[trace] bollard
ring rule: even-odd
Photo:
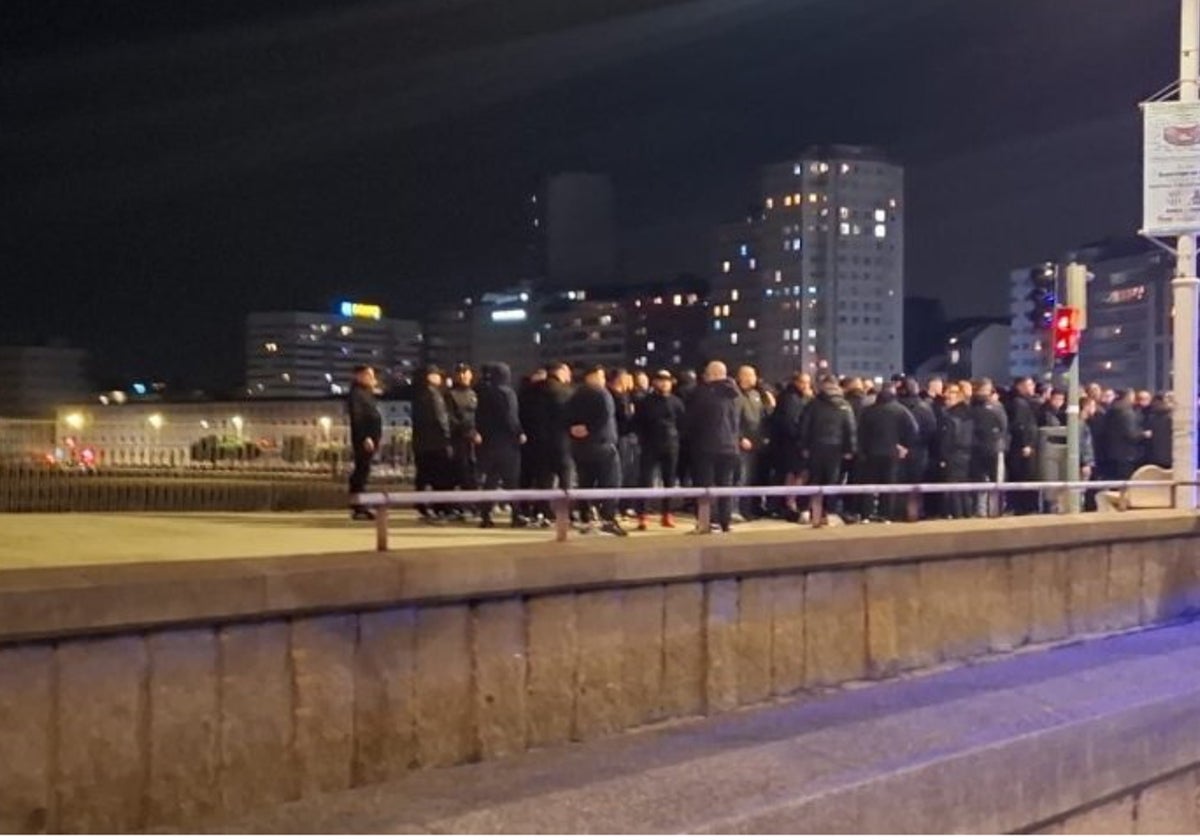
[[[909,493],[907,502],[906,517],[906,521],[911,522],[919,521],[920,517],[921,495],[918,489],[914,487]]]
[[[557,542],[567,542],[570,532],[570,499],[565,493],[560,497],[552,500],[551,506],[555,524],[555,538]]]
[[[697,499],[697,531],[702,534],[711,534],[712,512],[712,497],[707,493]]]
[[[388,520],[389,508],[385,500],[384,504],[377,506],[374,511],[376,516],[376,550],[382,552],[388,550]]]
[[[810,521],[813,528],[820,528],[827,524],[825,514],[825,497],[823,493],[819,492],[811,498],[810,509]]]

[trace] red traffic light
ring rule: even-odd
[[[1053,348],[1056,359],[1070,359],[1078,353],[1079,347],[1080,331],[1078,327],[1079,319],[1079,310],[1074,307],[1058,307],[1055,311],[1053,329]]]

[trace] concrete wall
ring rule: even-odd
[[[1194,767],[1155,781],[1145,786],[1092,805],[1037,828],[1028,833],[1063,835],[1200,835],[1200,768]]]
[[[0,573],[0,830],[120,832],[155,826],[185,826],[265,805],[397,777],[413,768],[454,765],[617,732],[648,723],[717,713],[798,693],[1039,644],[1163,622],[1200,608],[1200,560],[1196,516],[1147,512],[1114,517],[1047,518],[1016,528],[1012,520],[979,523],[966,533],[954,522],[847,532],[785,532],[726,539],[650,538],[634,549],[608,541],[522,547],[519,558],[479,549],[353,555]]]

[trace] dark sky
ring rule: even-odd
[[[344,296],[379,301],[393,313],[420,316],[426,306],[512,276],[523,236],[521,201],[545,173],[578,169],[610,172],[617,184],[624,267],[634,279],[708,269],[709,230],[716,222],[736,218],[755,196],[757,166],[793,156],[813,142],[882,144],[908,167],[908,292],[942,297],[953,315],[1004,312],[1007,270],[1105,235],[1136,231],[1140,210],[1138,101],[1177,76],[1178,0],[382,0],[213,0],[187,4],[150,0],[5,0],[0,6],[0,153],[5,175],[0,197],[0,344],[64,336],[95,351],[102,375],[158,375],[197,384],[234,384],[240,375],[243,314],[261,308],[326,308]]]

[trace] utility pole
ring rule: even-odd
[[[1178,238],[1175,278],[1172,283],[1173,297],[1173,388],[1175,399],[1172,422],[1172,451],[1174,479],[1178,482],[1195,482],[1197,463],[1197,358],[1200,333],[1198,298],[1200,283],[1197,276],[1196,231],[1189,231]],[[1186,103],[1200,102],[1200,0],[1182,0],[1181,31],[1181,50],[1179,100]],[[1176,496],[1176,508],[1193,509],[1196,505],[1196,487],[1179,487]]]
[[[1079,354],[1075,353],[1071,358],[1067,374],[1067,386],[1068,390],[1066,407],[1067,423],[1067,449],[1066,480],[1071,482],[1080,481],[1080,399],[1081,395]],[[1066,267],[1066,306],[1077,313],[1076,326],[1081,330],[1086,329],[1087,295],[1087,267],[1073,261]],[[1081,495],[1078,491],[1072,490],[1067,493],[1067,512],[1072,514],[1081,512]]]

